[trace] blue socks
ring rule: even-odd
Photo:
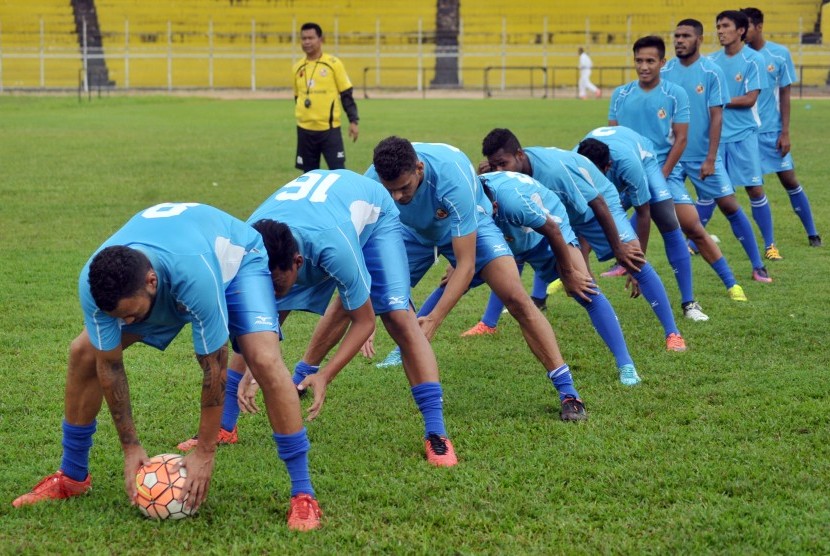
[[[734,235],[738,239],[751,262],[753,269],[760,268],[764,266],[762,262],[753,230],[749,221],[742,209],[740,208],[734,213],[727,216]]]
[[[768,247],[774,243],[774,236],[773,223],[771,211],[766,194],[761,197],[756,199],[750,198],[751,211],[754,219],[761,233],[765,243],[765,247]]]
[[[293,375],[292,380],[295,385],[299,385],[305,378],[306,376],[317,373],[319,369],[319,366],[313,366],[308,364],[303,361],[299,361],[295,366]]]
[[[447,437],[443,416],[443,405],[442,388],[439,382],[425,382],[411,387],[411,393],[419,409],[423,416],[425,428],[425,438],[430,434],[436,434],[443,437]]]
[[[799,217],[808,236],[814,236],[818,234],[814,223],[810,203],[800,184],[796,189],[786,190],[789,196],[790,202],[794,211]]]
[[[276,444],[279,456],[285,463],[291,482],[291,497],[301,493],[307,493],[314,497],[315,494],[310,479],[307,454],[310,448],[310,443],[307,436],[307,431],[304,426],[299,432],[285,435],[273,432],[273,437]]]
[[[573,298],[586,309],[595,329],[614,356],[618,367],[628,364],[634,364],[630,355],[615,311],[605,296],[601,292],[590,296],[591,302],[586,302],[577,296]]]
[[[733,273],[724,256],[719,259],[710,265],[715,271],[722,281],[727,289],[731,288],[737,283]]]
[[[225,395],[221,420],[221,428],[229,432],[233,430],[237,423],[240,411],[237,398],[238,388],[239,383],[244,374],[229,368],[227,371],[227,378],[225,391]]]
[[[672,333],[679,333],[664,286],[659,276],[650,264],[646,263],[638,273],[632,275],[638,280],[643,297],[648,301],[663,327],[666,336]]]
[[[694,301],[691,263],[691,259],[689,254],[685,237],[680,229],[678,228],[672,231],[662,234],[664,242],[667,259],[674,272],[678,285],[680,291],[682,304]]]
[[[698,199],[695,204],[702,226],[705,228],[712,216],[716,207],[716,202],[712,199]]]
[[[534,274],[533,282],[532,286],[531,297],[538,299],[545,299],[547,295],[546,290],[548,284],[539,278],[538,274]]]
[[[569,366],[565,364],[556,369],[548,371],[547,375],[558,392],[560,400],[561,401],[568,397],[579,398],[578,392],[576,390],[573,385],[573,381]]]
[[[89,454],[93,441],[92,436],[96,431],[97,421],[94,420],[91,424],[83,426],[71,425],[64,420],[62,424],[63,438],[62,442],[63,454],[60,470],[71,479],[77,481],[84,481],[89,473]]]
[[[429,314],[435,307],[442,296],[445,288],[440,286],[431,293],[417,312],[417,316],[420,317]]]
[[[504,305],[498,297],[491,291],[485,311],[481,319],[482,322],[491,328],[496,327],[500,319],[503,308],[504,310]]]

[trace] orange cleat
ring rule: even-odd
[[[238,427],[234,425],[234,429],[230,432],[220,428],[217,439],[217,445],[225,445],[236,444],[238,441]],[[198,435],[178,444],[177,448],[182,451],[189,451],[195,448],[198,444]]]
[[[18,507],[35,504],[47,500],[52,500],[63,499],[83,494],[91,489],[91,477],[89,474],[84,481],[76,481],[68,477],[62,471],[59,471],[41,480],[30,492],[15,499],[12,504],[14,507]]]
[[[290,507],[287,514],[287,524],[289,529],[296,531],[309,531],[321,527],[322,512],[316,499],[307,493],[301,493],[292,497],[290,503]]]
[[[457,465],[458,461],[452,444],[448,438],[440,436],[432,432],[425,440],[425,445],[427,461],[435,466],[444,467],[449,467]]]
[[[461,334],[461,337],[469,337],[474,336],[489,335],[494,334],[498,331],[496,327],[491,327],[480,321],[475,325],[475,326]]]
[[[675,333],[670,333],[666,338],[666,349],[669,351],[682,352],[688,350],[684,340],[680,335]]]

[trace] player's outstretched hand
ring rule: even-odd
[[[626,243],[622,243],[619,249],[615,254],[618,263],[631,273],[640,271],[647,261],[644,254],[639,246],[634,242],[630,242]]]
[[[640,296],[641,292],[638,281],[629,274],[627,274],[625,288],[630,291],[630,298],[636,298]]]
[[[308,421],[314,420],[319,414],[325,400],[328,381],[326,377],[316,373],[308,376],[297,386],[298,390],[304,390],[310,388],[313,394],[313,404],[309,407],[306,419]]]
[[[214,463],[215,445],[212,452],[202,449],[202,442],[178,464],[178,468],[185,468],[187,472],[187,478],[180,494],[179,502],[184,501],[186,508],[196,511],[202,503],[206,500],[209,489]]]
[[[253,414],[257,413],[259,409],[256,403],[256,395],[259,389],[258,383],[254,379],[250,370],[246,370],[238,386],[237,396],[237,400],[239,407],[243,412]]]
[[[364,357],[369,358],[373,358],[376,352],[374,346],[375,330],[369,337],[364,343],[361,347],[360,352]]]
[[[587,302],[591,302],[590,295],[596,295],[598,292],[597,286],[590,273],[576,269],[568,270],[563,269],[561,273],[560,278],[567,294],[573,297],[577,297]]]
[[[139,444],[135,444],[124,448],[124,469],[125,489],[131,504],[135,506],[137,494],[136,476],[140,468],[149,463],[149,459],[143,447]]]

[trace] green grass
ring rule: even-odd
[[[678,322],[691,350],[683,354],[665,353],[659,325],[644,301],[627,299],[621,279],[599,281],[616,309],[644,384],[632,389],[619,386],[612,359],[578,305],[561,297],[550,300],[549,316],[591,415],[588,423],[561,424],[555,393],[523,342],[516,323],[505,317],[496,337],[461,340],[457,335],[478,320],[488,292],[484,287],[471,292],[449,316],[434,343],[444,383],[446,420],[462,462],[456,469],[432,469],[423,461],[422,425],[401,370],[380,370],[357,358],[331,387],[321,418],[310,424],[312,476],[325,514],[325,528],[307,536],[288,532],[284,524],[289,484],[263,416],[242,416],[240,445],[218,451],[210,498],[195,518],[169,524],[143,520],[124,496],[120,447],[107,410],[101,413],[91,457],[94,489],[88,496],[14,511],[9,502],[59,465],[65,365],[69,343],[83,326],[76,293],[77,275],[92,250],[138,210],[161,201],[197,201],[214,204],[243,219],[274,189],[293,178],[294,131],[290,101],[231,101],[156,97],[100,99],[86,104],[71,98],[0,97],[0,212],[3,271],[0,275],[0,552],[7,553],[327,553],[829,553],[830,389],[827,372],[830,248],[811,249],[784,192],[772,176],[768,190],[784,261],[769,264],[775,284],[761,285],[749,280],[749,265],[722,215],[709,224],[751,300],[745,304],[730,302],[714,273],[698,257],[694,261],[696,294],[712,319],[707,323]],[[457,145],[477,162],[483,135],[495,126],[511,127],[525,143],[571,147],[591,128],[605,123],[606,102],[475,100],[363,100],[360,140],[347,146],[348,166],[362,172],[376,142],[390,134]],[[149,454],[168,452],[196,428],[200,377],[186,332],[164,354],[143,346],[129,349],[126,359],[138,432]],[[827,240],[830,219],[826,138],[830,102],[796,101],[793,107],[793,142],[798,171]],[[299,358],[316,319],[302,314],[289,318],[283,350],[290,367]],[[675,305],[679,296],[655,232],[649,253]],[[443,268],[435,268],[413,293],[420,302],[433,287]],[[392,345],[384,332],[378,338],[381,358]]]

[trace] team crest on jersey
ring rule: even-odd
[[[326,68],[322,68],[319,73],[321,77],[325,77],[327,74],[328,73]]]
[[[668,116],[665,110],[666,109],[660,108],[657,113],[657,117],[660,119],[664,119]]]
[[[696,93],[701,94],[705,91],[704,87],[702,83],[699,83],[696,87],[695,89]]]
[[[768,72],[772,72],[771,73],[775,71],[775,68],[774,64],[769,64],[767,67]]]
[[[736,82],[740,82],[743,81],[743,76],[740,72],[735,75],[735,80]]]
[[[442,209],[438,209],[435,214],[436,218],[439,219],[444,219],[448,217],[448,213],[446,210]]]

